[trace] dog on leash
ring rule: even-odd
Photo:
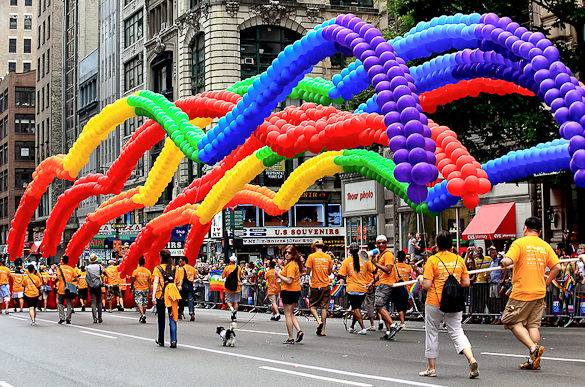
[[[219,325],[216,329],[216,333],[219,335],[222,342],[223,346],[231,347],[235,347],[236,333],[235,335],[236,323],[234,322],[233,321],[229,329],[225,329],[224,327],[220,326]]]

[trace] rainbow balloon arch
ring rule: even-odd
[[[58,199],[47,220],[40,251],[44,257],[54,256],[69,218],[81,201],[95,195],[112,195],[76,230],[65,250],[74,265],[102,225],[130,211],[154,205],[170,181],[183,158],[214,167],[209,173],[195,180],[165,208],[164,213],[144,226],[118,268],[127,275],[135,268],[139,257],[145,255],[148,267],[155,267],[159,252],[168,242],[173,228],[189,224],[190,228],[184,254],[193,262],[216,214],[225,208],[245,204],[256,205],[272,216],[288,211],[317,179],[343,172],[357,173],[375,180],[400,197],[417,213],[433,215],[462,202],[470,209],[479,204],[479,196],[488,193],[493,185],[542,173],[571,169],[577,187],[585,187],[585,89],[560,60],[559,52],[541,32],[533,33],[508,18],[489,13],[438,17],[419,24],[403,36],[386,41],[379,30],[350,13],[322,23],[280,53],[264,73],[237,83],[224,91],[210,91],[172,102],[150,91],[140,91],[107,106],[88,122],[67,155],[53,155],[39,164],[15,214],[8,237],[8,253],[12,260],[22,256],[29,223],[44,193],[56,178],[74,182]],[[480,165],[457,138],[457,133],[428,119],[424,113],[433,113],[438,106],[480,93],[534,95],[549,106],[560,129],[560,139],[510,153]],[[77,178],[95,148],[119,125],[134,116],[151,118],[134,133],[106,174],[90,174]],[[250,183],[258,174],[282,160],[302,156],[306,151],[316,154],[293,171],[278,192]],[[124,191],[124,184],[145,152],[164,139],[164,146],[142,186]],[[339,52],[357,59],[330,81],[306,76],[318,62]],[[331,106],[348,100],[371,85],[376,94],[352,113]],[[389,146],[393,153],[393,161],[362,148],[375,144]],[[304,100],[304,104],[274,113],[275,107],[287,98]],[[407,67],[407,61],[429,59],[422,65]]]

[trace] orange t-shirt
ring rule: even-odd
[[[270,269],[265,273],[265,277],[267,286],[267,294],[270,295],[274,295],[279,293],[280,289],[279,283],[277,282],[275,270],[274,269]]]
[[[379,278],[379,284],[391,285],[396,282],[396,273],[394,267],[394,256],[392,252],[388,249],[386,249],[379,258],[378,263],[379,265],[388,267],[390,271],[388,274],[383,272],[382,270],[378,270]]]
[[[395,266],[395,270],[398,272],[396,277],[397,281],[403,282],[404,281],[409,281],[411,278],[412,270],[413,272],[412,266],[406,263],[402,262],[397,262]]]
[[[235,270],[236,266],[235,264],[231,264],[227,266],[223,270],[222,274],[222,278],[225,278],[231,273]],[[243,270],[239,269],[237,275],[237,283],[238,283],[237,287],[236,292],[240,292],[241,290],[241,271]],[[226,290],[226,292],[231,292],[227,290]]]
[[[440,301],[444,285],[450,273],[460,282],[464,278],[469,278],[469,274],[463,258],[453,253],[445,251],[442,251],[430,257],[425,264],[423,278],[432,281],[432,285],[427,291],[426,304],[440,307]]]
[[[150,285],[152,274],[147,268],[143,267],[137,267],[133,272],[131,276],[133,281],[134,290],[141,291],[148,290]]]
[[[300,271],[299,267],[297,263],[293,261],[289,261],[283,269],[281,273],[284,277],[291,278],[293,283],[287,284],[283,281],[281,285],[281,290],[290,291],[301,291],[300,278]]]
[[[185,273],[187,274],[186,277],[188,281],[193,282],[194,282],[195,279],[197,275],[197,269],[196,269],[192,266],[188,264],[185,264],[182,268],[181,266],[181,270],[183,273],[183,277]]]
[[[330,285],[330,280],[329,275],[331,272],[333,265],[333,261],[329,255],[321,251],[318,251],[309,255],[306,262],[306,267],[311,269],[310,282],[312,288],[321,288],[326,287]]]
[[[24,295],[28,297],[33,298],[38,297],[40,294],[39,288],[41,287],[42,283],[41,279],[38,275],[32,274],[26,274],[23,281],[24,291]]]
[[[512,291],[510,297],[512,299],[522,301],[530,301],[545,298],[546,292],[545,267],[551,268],[559,263],[559,259],[550,245],[537,236],[525,236],[514,241],[505,255],[512,260],[514,265],[512,275]]]
[[[11,274],[9,268],[5,266],[0,266],[0,285],[4,285],[9,283],[9,279]]]
[[[48,285],[49,284],[50,278],[49,274],[47,272],[43,271],[42,273],[41,271],[39,275],[44,285]]]
[[[350,256],[343,261],[338,274],[346,277],[346,292],[353,292],[366,293],[368,290],[368,285],[373,282],[374,278],[373,273],[375,271],[375,267],[371,261],[365,262],[361,257],[359,258],[360,268],[359,273],[354,270],[353,257]]]
[[[83,271],[78,273],[78,288],[81,289],[87,289],[88,287],[87,283],[86,278],[87,273]]]
[[[65,281],[66,282],[73,282],[77,278],[77,274],[75,269],[68,265],[60,265],[60,270],[58,267],[56,271],[58,284],[57,287],[57,293],[63,295],[65,294]],[[65,280],[63,282],[63,275]],[[62,270],[63,274],[60,274]]]
[[[164,287],[164,277],[159,268],[160,267],[165,272],[167,264],[162,264],[154,268],[153,273],[153,277],[158,277],[159,281],[157,289],[155,296],[159,300],[162,296],[162,291]],[[180,268],[176,266],[174,276],[174,281],[175,285],[179,286],[182,281],[182,277]]]
[[[122,281],[120,277],[120,274],[116,265],[109,265],[104,271],[106,281],[106,285],[118,285],[123,282]]]
[[[23,276],[25,275],[18,273],[11,273],[10,275],[12,278],[12,292],[16,293],[25,291],[24,290],[23,283]]]

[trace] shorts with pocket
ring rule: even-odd
[[[267,296],[271,304],[278,304],[278,294],[272,294]]]
[[[392,290],[392,286],[385,284],[380,284],[376,287],[375,294],[375,307],[379,309],[379,308],[386,307],[391,300]]]
[[[513,299],[509,299],[502,315],[501,321],[506,329],[510,329],[516,324],[520,323],[527,328],[537,328],[541,326],[541,320],[544,314],[546,307],[546,303],[544,298],[530,301],[522,301]]]
[[[2,284],[4,285],[0,285],[0,299],[5,300],[9,300],[10,298],[11,293],[10,292],[10,288],[8,284]]]
[[[309,301],[310,307],[317,308],[325,309],[329,307],[330,295],[330,290],[329,286],[321,288],[310,288],[309,297]]]
[[[12,298],[15,299],[19,299],[23,298],[24,294],[24,292],[13,292],[12,294]]]
[[[134,290],[134,294],[133,292],[135,304],[139,306],[144,306],[148,304],[148,293],[149,293],[148,289],[146,290]]]
[[[107,286],[107,299],[108,301],[112,300],[114,296],[119,297],[121,297],[120,289],[118,285],[114,285],[110,286]]]
[[[241,293],[239,292],[233,292],[225,291],[224,295],[224,299],[225,303],[239,303],[241,299]]]

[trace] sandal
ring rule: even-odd
[[[478,363],[475,361],[469,364],[469,378],[471,379],[475,379],[479,377]]]
[[[316,334],[317,336],[321,336],[322,334],[323,325],[325,324],[321,323],[320,323],[317,328],[316,330]]]
[[[296,341],[298,343],[300,343],[303,339],[304,335],[303,331],[299,331],[297,334]]]
[[[436,371],[436,369],[426,369],[426,370],[419,372],[419,376],[428,377],[435,377],[437,376]]]
[[[293,339],[288,339],[284,341],[283,344],[295,344],[295,340]]]

